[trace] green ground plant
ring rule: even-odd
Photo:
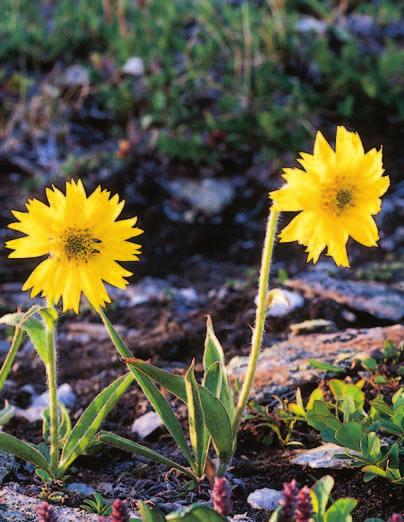
[[[38,355],[46,369],[49,388],[49,408],[44,411],[43,418],[43,441],[37,445],[25,442],[8,433],[0,432],[0,445],[3,450],[31,463],[36,467],[36,473],[44,483],[49,483],[54,480],[63,479],[68,469],[78,456],[85,454],[95,442],[95,437],[103,421],[134,380],[133,374],[129,373],[120,377],[103,389],[87,407],[73,428],[68,410],[57,400],[55,332],[58,316],[54,309],[34,306],[24,314],[20,312],[3,316],[0,323],[15,327],[15,334],[7,357],[0,372],[0,379],[4,382],[10,370],[18,350],[25,335],[29,337]]]
[[[135,116],[144,132],[152,132],[158,150],[176,159],[201,163],[218,161],[235,153],[275,160],[279,152],[299,148],[311,133],[318,118],[373,120],[376,110],[401,122],[404,116],[402,85],[398,72],[404,64],[404,54],[388,25],[400,20],[400,11],[396,2],[389,0],[370,5],[358,3],[349,14],[369,16],[379,29],[380,36],[372,36],[373,26],[368,27],[369,36],[361,36],[342,23],[343,17],[334,2],[265,2],[261,6],[254,2],[235,3],[210,0],[200,2],[153,0],[141,7],[128,0],[113,3],[112,16],[106,15],[103,0],[81,0],[79,10],[68,0],[62,0],[54,5],[26,0],[4,0],[0,31],[2,45],[0,60],[11,61],[22,58],[26,62],[48,64],[60,59],[68,63],[81,63],[88,71],[91,83],[91,103],[114,116],[114,120],[124,124]],[[144,74],[138,84],[120,72],[127,59],[135,55],[144,61]],[[314,28],[316,23],[321,29],[301,29],[308,16]],[[376,53],[367,39],[373,38],[379,47]],[[104,61],[109,64],[105,73]]]
[[[360,467],[364,474],[364,480],[369,481],[379,476],[398,484],[404,484],[404,449],[403,445],[404,435],[404,391],[401,387],[392,397],[391,402],[387,402],[381,395],[367,402],[362,388],[364,381],[354,384],[335,379],[329,381],[329,389],[332,395],[332,399],[327,399],[323,390],[319,388],[313,391],[306,405],[303,404],[299,389],[296,396],[296,403],[289,404],[289,409],[293,415],[293,420],[299,420],[304,421],[319,432],[323,440],[327,442],[332,442],[346,448],[346,453],[340,457],[351,459],[353,467]]]

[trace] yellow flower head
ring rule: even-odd
[[[88,197],[81,181],[71,181],[66,183],[66,195],[55,187],[45,189],[49,205],[35,199],[30,199],[26,204],[27,212],[11,211],[18,221],[10,224],[9,227],[27,235],[8,241],[5,246],[13,250],[9,258],[23,258],[47,256],[33,271],[23,286],[23,290],[31,290],[31,298],[39,294],[46,298],[49,306],[56,304],[63,298],[63,311],[71,309],[78,313],[81,293],[85,295],[94,308],[98,310],[110,301],[104,282],[123,289],[128,283],[126,278],[132,275],[115,261],[136,261],[140,252],[140,246],[128,240],[144,232],[135,226],[137,217],[116,221],[124,206],[124,201],[119,201],[118,195],[111,196],[110,192],[99,187]]]
[[[296,241],[305,246],[308,254],[307,262],[312,260],[315,264],[323,250],[327,247],[327,255],[332,256],[338,266],[349,266],[346,245],[349,236],[365,246],[377,246],[378,232],[373,216],[381,210],[381,197],[389,186],[389,176],[383,176],[382,150],[371,149],[366,154],[358,133],[347,131],[342,125],[337,130],[335,152],[319,131],[316,136],[313,154],[301,153],[298,161],[304,168],[285,168],[283,176],[287,183],[280,189],[270,193],[275,206],[280,211],[301,211],[281,232],[280,237],[282,242]]]

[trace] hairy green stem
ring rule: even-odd
[[[234,437],[236,436],[243,413],[247,403],[254,378],[260,351],[262,344],[267,308],[267,297],[271,264],[273,250],[275,241],[277,222],[278,222],[279,212],[272,207],[268,218],[265,237],[259,278],[258,299],[256,311],[255,325],[252,336],[251,349],[247,371],[240,394],[232,426]]]
[[[7,378],[9,374],[22,341],[24,336],[24,332],[20,327],[16,327],[10,348],[5,359],[0,371],[0,390],[2,389]]]
[[[50,432],[50,467],[53,477],[57,475],[59,460],[59,424],[58,411],[57,388],[57,372],[56,357],[55,330],[55,325],[48,323],[47,328],[48,361],[46,367],[48,380],[49,400]]]

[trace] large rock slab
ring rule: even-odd
[[[386,340],[390,340],[394,343],[398,343],[404,339],[404,325],[395,325],[387,327],[380,327],[365,329],[349,329],[335,333],[292,336],[285,341],[263,350],[258,361],[255,383],[257,387],[264,387],[272,392],[279,391],[280,388],[298,385],[314,380],[318,380],[319,370],[310,368],[309,360],[314,359],[332,364],[338,359],[345,358],[349,360],[378,355]],[[243,378],[246,370],[248,357],[234,357],[228,365],[230,375],[235,378]]]
[[[396,322],[400,321],[404,316],[404,290],[396,286],[391,286],[383,283],[368,281],[364,282],[332,277],[324,271],[315,271],[307,273],[296,279],[289,280],[285,283],[289,288],[303,293],[306,298],[318,297],[335,301],[354,310],[367,313],[379,319],[388,320]]]

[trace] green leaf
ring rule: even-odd
[[[335,430],[339,428],[342,424],[341,423],[330,410],[326,402],[322,401],[315,400],[312,409],[308,411],[306,416],[308,424],[317,430],[322,431],[328,428]]]
[[[346,373],[346,369],[321,361],[320,361],[313,359],[309,359],[309,363],[311,367],[335,373]]]
[[[138,510],[140,514],[142,522],[165,522],[165,517],[155,508],[148,507],[145,503],[144,503],[140,501],[138,503]]]
[[[180,424],[175,415],[168,401],[157,388],[150,378],[132,366],[131,370],[143,392],[151,404],[153,408],[160,417],[165,426],[183,453],[188,462],[192,467],[193,463],[193,459]]]
[[[220,455],[226,458],[232,454],[233,442],[233,435],[229,418],[223,404],[207,389],[202,386],[198,385],[199,393],[205,418],[206,425],[212,437],[214,443]],[[184,378],[170,373],[143,361],[132,357],[128,365],[136,368],[179,398],[185,405],[187,401]]]
[[[129,369],[133,367],[137,369],[167,390],[178,398],[183,402],[186,403],[187,399],[184,377],[172,374],[137,358],[123,359],[128,365]]]
[[[166,521],[169,522],[226,522],[228,519],[219,514],[213,509],[206,505],[195,504],[188,507],[188,508],[170,514],[166,516]]]
[[[219,398],[221,393],[222,385],[222,376],[220,372],[220,367],[218,362],[213,362],[209,367],[204,374],[203,386],[211,392],[215,397]]]
[[[11,435],[6,433],[0,432],[0,450],[14,455],[35,465],[44,470],[48,470],[49,465],[45,457],[41,454],[37,448],[30,444],[22,441],[15,437]]]
[[[376,359],[372,358],[368,358],[361,361],[361,362],[364,368],[370,371],[376,372],[375,371],[377,370],[378,366]]]
[[[381,443],[380,439],[375,432],[370,432],[361,439],[360,444],[360,448],[362,452],[366,457],[375,462],[381,460],[383,456],[381,452]]]
[[[129,373],[120,377],[100,392],[85,410],[80,418],[72,430],[63,449],[60,464],[60,470],[65,471],[78,456],[85,453],[86,451],[93,442],[95,436],[105,418],[110,412],[134,380],[133,374]]]
[[[375,465],[367,465],[361,468],[361,470],[362,472],[367,473],[385,478],[386,478],[386,472],[382,469],[379,467]]]
[[[174,468],[194,479],[195,475],[191,471],[172,460],[144,446],[125,438],[109,432],[102,431],[97,435],[97,439],[101,442],[133,454],[140,455],[151,460],[165,465],[170,468]]]
[[[329,384],[330,389],[334,396],[337,401],[342,401],[349,395],[354,401],[356,407],[359,411],[363,408],[365,397],[364,392],[358,387],[353,384],[348,384],[340,380],[336,379],[332,379]]]
[[[325,516],[325,522],[351,522],[352,518],[350,514],[357,505],[357,500],[350,498],[342,498],[334,502],[330,508],[326,511]]]
[[[221,401],[216,398],[210,391],[201,386],[198,387],[206,425],[211,436],[216,450],[221,460],[225,461],[229,459],[233,452],[233,448],[235,441],[230,421],[226,411]]]
[[[339,444],[345,447],[355,450],[360,451],[361,448],[360,443],[362,438],[364,434],[363,427],[360,423],[354,421],[342,425],[335,433],[335,437]]]
[[[0,323],[9,325],[21,329],[28,334],[39,356],[44,363],[47,364],[48,356],[46,333],[46,326],[41,320],[34,317],[34,314],[39,312],[42,308],[38,306],[34,306],[25,313],[19,312],[5,315],[0,318]]]
[[[0,411],[0,427],[1,427],[7,424],[15,414],[15,408],[6,402],[4,407]]]
[[[310,395],[308,402],[306,406],[306,410],[309,411],[312,409],[315,401],[322,401],[324,398],[324,393],[320,388],[316,388]]]
[[[220,396],[219,397],[225,408],[231,421],[234,415],[234,400],[232,391],[229,382],[226,369],[223,349],[215,334],[211,318],[208,315],[207,322],[207,328],[205,342],[205,347],[203,361],[205,372],[207,371],[212,364],[217,362],[219,365],[221,380]]]
[[[188,418],[190,438],[195,458],[195,471],[198,476],[202,476],[204,473],[209,443],[209,435],[206,429],[204,414],[202,407],[200,395],[194,373],[194,363],[192,363],[185,376],[185,381],[187,397]]]
[[[332,490],[334,486],[334,479],[328,475],[323,477],[316,482],[311,489],[315,495],[317,499],[318,503],[318,510],[317,510],[319,514],[324,514],[327,506],[329,497]]]

